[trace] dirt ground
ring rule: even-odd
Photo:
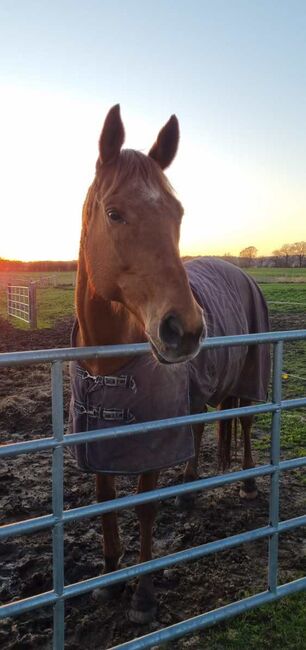
[[[155,583],[159,605],[156,621],[141,628],[129,622],[126,615],[134,584],[128,583],[120,601],[105,604],[94,600],[90,594],[73,599],[66,604],[66,646],[69,650],[107,648],[122,642],[265,589],[267,585],[267,539],[178,566],[156,574]],[[235,484],[197,495],[195,508],[189,513],[177,509],[173,500],[160,503],[156,523],[154,553],[158,556],[218,539],[268,524],[269,479],[258,479],[259,495],[254,503],[247,505],[238,498],[239,486]],[[51,434],[50,368],[47,364],[20,368],[3,368],[0,374],[0,443],[4,443],[47,436]],[[5,459],[0,464],[0,524],[8,523],[46,514],[51,511],[51,454],[46,452]],[[52,589],[52,539],[49,531],[0,541],[0,600],[2,604]],[[69,584],[97,575],[102,571],[101,526],[98,517],[70,524],[65,530],[65,583]],[[27,613],[17,618],[0,621],[0,646],[7,650],[52,648],[52,611],[45,609]],[[30,332],[16,329],[0,318],[0,351],[68,347],[71,324],[71,319],[60,321],[53,329]],[[300,576],[306,569],[304,532],[301,528],[280,537],[280,574],[282,583]],[[65,507],[73,508],[96,501],[92,476],[81,474],[67,453],[65,457]],[[281,484],[281,519],[304,515],[305,489],[296,472],[284,474]],[[126,510],[119,513],[124,551],[123,566],[137,562],[138,528],[134,511]],[[203,439],[200,468],[201,477],[217,473],[215,431],[209,426]],[[182,467],[163,472],[161,486],[171,485],[181,481]],[[123,495],[135,489],[135,480],[123,476],[118,482],[118,494]],[[66,420],[69,400],[69,379],[65,370],[64,398]],[[191,647],[189,638],[167,644],[173,649]],[[286,329],[288,323],[279,316],[272,329]],[[268,462],[262,451],[254,455],[258,463]],[[290,329],[303,326],[291,320]],[[240,468],[239,457],[231,469]],[[255,426],[254,436],[260,437],[261,433]]]

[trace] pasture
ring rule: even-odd
[[[72,315],[74,307],[74,289],[72,285],[75,273],[69,272],[59,272],[51,275],[56,277],[57,286],[43,288],[37,287],[36,291],[37,297],[37,309],[38,317],[37,321],[38,329],[50,328],[54,326],[58,320]],[[8,278],[12,284],[20,284],[24,283],[28,284],[31,280],[36,281],[40,278],[49,277],[49,273],[27,273],[21,274],[17,273],[3,274],[0,273],[0,316],[6,318],[6,287]],[[30,327],[24,322],[10,316],[9,322],[13,324],[15,328],[26,329]]]
[[[159,573],[155,579],[160,605],[156,622],[144,627],[133,626],[121,614],[130,598],[131,584],[127,585],[122,604],[94,601],[89,594],[68,601],[66,620],[66,648],[76,650],[81,647],[103,649],[140,635],[264,589],[266,585],[267,541],[261,540]],[[264,525],[268,516],[269,480],[263,477],[258,482],[260,493],[256,502],[246,505],[239,501],[237,484],[230,485],[197,495],[195,509],[190,513],[177,511],[172,500],[160,504],[156,527],[155,557]],[[205,650],[279,648],[302,650],[305,646],[306,593],[302,593],[248,614],[197,635],[169,643],[170,649],[201,648]],[[48,365],[19,368],[5,368],[0,377],[1,443],[51,435],[50,375]],[[30,331],[27,325],[15,319],[5,320],[5,291],[0,287],[0,351],[57,347],[68,347],[73,314],[73,287],[38,289],[38,330]],[[2,463],[0,470],[0,523],[6,523],[46,514],[51,508],[51,469],[50,454],[44,452],[30,457],[20,456]],[[52,577],[51,560],[52,546],[51,533],[48,531],[0,542],[1,570],[0,597],[1,603],[50,589]],[[306,269],[250,269],[251,275],[257,279],[269,304],[272,330],[306,328]],[[98,518],[69,523],[65,532],[65,575],[67,583],[91,577],[102,571],[101,526]],[[15,619],[7,619],[0,624],[0,645],[8,649],[51,648],[51,611],[38,610]],[[305,532],[300,528],[280,537],[280,578],[283,583],[306,574]],[[303,396],[306,388],[306,342],[296,342],[285,346],[283,393],[285,398]],[[301,469],[284,473],[281,483],[281,519],[305,514],[306,478]],[[306,412],[283,412],[281,436],[282,459],[306,454]],[[65,506],[76,507],[95,501],[93,479],[89,476],[82,477],[65,451]],[[125,546],[123,565],[135,564],[136,559],[137,522],[133,511],[127,510],[119,515]],[[259,465],[269,461],[270,415],[256,418],[254,430],[255,459]],[[215,432],[213,426],[207,426],[202,448],[200,468],[201,476],[212,476],[217,472]],[[162,472],[161,486],[171,485],[181,480],[182,467]],[[118,497],[135,488],[135,478],[123,477],[119,484]],[[69,406],[69,379],[66,371],[64,389],[66,420]],[[237,458],[233,459],[232,470],[240,467],[240,446],[238,441]]]

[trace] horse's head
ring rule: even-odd
[[[178,120],[173,115],[160,132],[156,141],[147,156],[137,151],[122,148],[124,140],[124,130],[118,105],[112,108],[106,118],[100,138],[95,180],[89,192],[85,205],[82,243],[85,254],[87,271],[94,294],[105,300],[119,302],[131,311],[142,326],[158,359],[163,362],[180,362],[191,358],[197,354],[204,331],[204,324],[202,311],[193,297],[179,253],[180,226],[183,213],[183,209],[163,171],[172,161],[176,153],[179,137]]]

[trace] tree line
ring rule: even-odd
[[[296,266],[303,267],[306,263],[306,240],[289,244],[283,244],[279,249],[275,249],[270,257],[264,258],[257,258],[258,251],[256,247],[250,246],[245,248],[240,251],[239,256],[242,266],[256,265],[259,260],[267,260],[274,261],[274,266]]]
[[[299,266],[302,267],[305,261],[306,253],[306,241],[302,241],[289,244],[283,244],[280,249],[274,250],[272,254],[277,258],[285,261],[285,265],[289,266],[290,258],[294,257],[298,258],[299,262]]]
[[[254,246],[249,246],[241,250],[238,257],[228,252],[223,254],[222,258],[240,266],[272,266],[289,267],[297,266],[301,267],[306,266],[306,240],[289,244],[283,244],[279,249],[275,249],[270,256],[258,256],[258,249]],[[65,261],[37,261],[25,262],[18,260],[9,260],[4,258],[0,258],[0,271],[13,272],[25,272],[29,271],[48,272],[73,271],[77,271],[77,260]],[[183,259],[191,259],[192,256],[187,256]]]
[[[37,261],[25,262],[18,260],[8,260],[4,258],[0,258],[0,271],[13,272],[25,272],[29,271],[34,272],[49,272],[72,271],[76,271],[77,267],[77,260],[65,261],[55,261],[51,260],[47,261]]]

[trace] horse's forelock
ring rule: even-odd
[[[164,193],[173,195],[174,191],[169,181],[155,161],[141,152],[130,149],[123,149],[120,154],[112,171],[111,182],[107,184],[107,178],[103,175],[103,165],[100,170],[101,178],[101,187],[104,199],[111,195],[116,193],[122,187],[133,184],[136,189],[139,184],[143,187],[148,187],[150,195]]]

